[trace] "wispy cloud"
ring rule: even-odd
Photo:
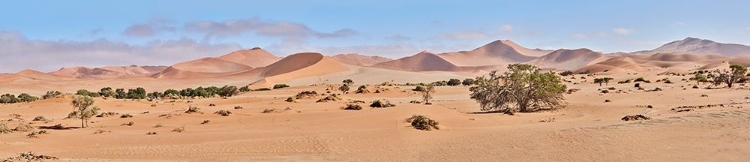
[[[590,37],[586,34],[583,34],[579,33],[577,34],[573,34],[571,37],[575,39],[587,39]]]
[[[485,31],[479,30],[463,30],[461,31],[456,31],[452,33],[447,34],[440,36],[443,38],[451,40],[481,40],[488,39],[494,37],[489,33]]]
[[[163,32],[172,32],[176,30],[176,27],[174,26],[175,22],[170,20],[162,19],[155,19],[144,23],[140,23],[134,24],[126,28],[121,34],[126,36],[137,37],[148,37],[155,36]]]
[[[11,59],[4,59],[0,60],[0,72],[14,72],[22,69],[29,68],[45,71],[51,71],[56,70],[62,67],[79,66],[90,66],[125,65],[135,64],[140,65],[170,65],[177,62],[204,57],[208,54],[213,55],[227,53],[242,48],[237,44],[213,44],[201,42],[186,38],[170,40],[154,40],[141,45],[131,44],[103,39],[84,41],[56,40],[58,41],[34,40],[28,39],[20,33],[12,31],[0,31],[0,51],[0,55]]]
[[[395,35],[391,36],[388,36],[384,38],[390,40],[395,41],[407,41],[412,39],[412,38],[407,36],[401,35]]]
[[[225,37],[236,36],[248,33],[252,33],[263,36],[290,38],[296,38],[300,39],[309,37],[326,38],[332,38],[345,37],[355,35],[359,32],[355,30],[346,28],[337,30],[332,32],[322,32],[314,30],[304,24],[285,21],[274,21],[262,20],[256,17],[251,19],[244,19],[220,21],[211,21],[211,20],[191,22],[185,24],[184,27],[187,31],[205,34],[206,37]]]
[[[501,26],[497,29],[501,32],[510,32],[514,30],[514,27],[511,25],[503,25]]]
[[[623,36],[629,35],[636,32],[635,31],[635,30],[623,28],[615,28],[612,30],[615,34]]]

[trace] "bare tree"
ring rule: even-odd
[[[421,91],[424,103],[427,104],[432,104],[428,101],[431,99],[432,99],[432,93],[436,92],[433,84],[428,84],[430,85],[425,86],[423,91]]]

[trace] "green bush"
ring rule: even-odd
[[[273,90],[274,89],[286,88],[290,86],[286,84],[285,84],[277,84],[273,86]]]
[[[461,84],[462,82],[461,80],[457,79],[451,79],[445,83],[449,86],[456,86]]]

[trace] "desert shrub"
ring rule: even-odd
[[[225,86],[219,89],[218,90],[217,94],[222,97],[231,97],[236,95],[240,92],[236,86]]]
[[[49,99],[57,97],[61,95],[62,95],[62,93],[58,91],[48,91],[45,93],[46,94],[41,97],[44,99]]]
[[[213,114],[218,114],[222,116],[228,116],[232,113],[230,111],[226,110],[220,110],[218,111],[217,111]]]
[[[649,120],[652,118],[642,115],[628,115],[622,118],[621,119],[621,120],[626,121],[643,120]]]
[[[395,105],[396,104],[391,104],[389,101],[385,100],[376,100],[371,103],[370,107],[385,108],[390,107],[394,107]]]
[[[20,124],[20,125],[13,129],[13,131],[22,132],[26,132],[33,131],[34,129],[34,127],[28,124]]]
[[[121,125],[126,126],[133,126],[134,124],[135,123],[131,121],[126,123],[121,124]]]
[[[131,118],[134,116],[130,114],[123,114],[123,116],[122,114],[120,118]]]
[[[119,115],[119,113],[113,112],[106,112],[104,113],[100,113],[102,114],[95,116],[98,117],[106,117]]]
[[[410,102],[410,103],[415,104],[421,104],[422,102],[421,101],[413,100],[411,101]]]
[[[352,85],[354,83],[352,79],[346,79],[342,81],[343,84],[348,85]]]
[[[253,90],[254,91],[269,91],[272,89],[268,88],[260,88]]]
[[[27,134],[27,137],[30,138],[38,138],[38,135],[45,134],[49,134],[50,132],[46,130],[42,130],[38,131],[32,131],[31,133]]]
[[[289,102],[295,102],[294,98],[293,97],[289,97],[284,101]]]
[[[475,80],[471,78],[467,78],[468,79],[464,79],[462,82],[462,85],[467,86],[473,85],[475,84]]]
[[[157,132],[148,132],[147,135],[157,135]]]
[[[206,124],[210,123],[210,120],[204,120],[204,121],[200,123],[202,124]]]
[[[53,156],[42,155],[36,154],[32,152],[27,152],[23,153],[20,153],[19,156],[14,157],[10,157],[3,160],[4,161],[10,162],[19,161],[41,161],[58,160],[58,158]]]
[[[334,94],[332,94],[316,101],[317,102],[321,102],[336,101],[341,100],[341,99],[338,95]]]
[[[642,77],[638,77],[640,78],[637,78],[633,81],[636,82],[644,82],[648,81],[646,80]]]
[[[32,121],[48,121],[48,119],[47,119],[43,116],[39,116],[35,117]]]
[[[215,106],[217,105],[212,103],[207,106],[210,106],[212,107]]]
[[[185,131],[185,127],[184,126],[182,127],[175,128],[171,131],[173,132],[177,132],[180,133]]]
[[[415,91],[419,91],[420,92],[425,90],[425,89],[422,85],[418,85],[413,89],[411,90]]]
[[[294,99],[305,99],[312,98],[318,96],[318,93],[315,91],[302,91],[304,92],[300,92],[294,96]]]
[[[191,106],[184,112],[189,114],[196,113],[200,113],[200,108],[193,106]]]
[[[449,79],[449,81],[447,81],[446,85],[451,86],[456,86],[461,84],[462,83],[461,80],[457,79]]]
[[[439,126],[438,128],[439,123],[436,121],[425,116],[421,115],[413,115],[413,116],[409,118],[408,117],[406,121],[411,123],[411,127],[412,126],[416,129],[429,131],[435,129],[435,130],[439,130]]]
[[[729,68],[731,69],[729,71],[725,70],[719,72],[719,74],[714,80],[714,85],[718,85],[722,83],[726,83],[728,88],[732,88],[734,84],[742,81],[745,80],[745,76],[747,72],[747,68],[744,66],[737,64],[731,64]]]
[[[542,106],[546,106],[553,108],[558,105],[563,98],[562,94],[566,91],[567,87],[563,84],[558,76],[551,72],[541,72],[540,69],[532,65],[522,64],[513,64],[508,66],[509,71],[497,76],[496,71],[491,72],[489,77],[482,76],[477,78],[477,86],[470,88],[471,93],[470,97],[480,103],[481,110],[485,111],[494,110],[504,111],[509,114],[517,110],[523,112],[530,112],[538,110]],[[535,106],[532,108],[528,107]]]
[[[243,109],[243,107],[241,106],[235,106],[234,109]]]
[[[277,84],[273,86],[273,89],[277,89],[286,88],[290,86],[286,84],[285,84]]]
[[[5,94],[0,96],[0,103],[16,103],[20,102],[20,98],[19,100],[15,95],[9,94]]]
[[[569,76],[575,74],[571,71],[565,71],[560,73],[559,74],[559,75],[564,76]]]
[[[362,106],[354,104],[346,104],[348,105],[342,108],[345,110],[361,110],[362,108]]]
[[[22,102],[31,102],[35,101],[39,99],[38,97],[32,96],[26,93],[21,93],[18,97],[19,101]]]
[[[156,128],[160,128],[164,126],[160,123],[158,125],[157,123],[154,127]]]
[[[370,93],[370,92],[365,85],[362,85],[354,92],[358,94],[363,94]]]
[[[248,86],[244,86],[240,88],[239,87],[239,92],[247,92],[251,91],[251,88],[250,90]]]
[[[350,89],[348,85],[349,84],[343,84],[343,85],[339,87],[339,90],[343,93],[345,93],[349,91]]]

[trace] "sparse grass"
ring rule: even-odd
[[[36,154],[32,152],[26,152],[24,153],[20,153],[19,156],[14,157],[10,157],[3,160],[4,161],[12,162],[17,161],[37,161],[54,160],[58,160],[58,158],[53,156],[41,155]]]
[[[122,114],[120,118],[131,118],[134,116],[130,114],[123,114],[123,116]]]
[[[13,132],[7,127],[7,125],[5,123],[0,123],[0,134],[4,134]]]
[[[355,104],[346,104],[348,105],[344,107],[341,109],[348,110],[362,110],[362,106]]]
[[[412,126],[416,129],[428,131],[435,129],[435,130],[439,130],[439,126],[438,128],[439,123],[438,122],[427,117],[422,115],[414,115],[411,117],[406,119],[407,122],[410,122]]]
[[[135,123],[131,121],[126,123],[120,124],[123,126],[133,126],[134,124]]]
[[[204,121],[200,123],[202,124],[206,124],[210,123],[210,120],[204,120]]]
[[[229,112],[231,111],[225,110],[221,110],[217,111],[213,114],[218,114],[222,116],[228,116],[233,113]]]
[[[38,135],[45,134],[49,134],[50,132],[46,130],[41,130],[39,131],[32,131],[31,133],[27,134],[27,137],[30,138],[37,138],[40,136]]]
[[[304,92],[300,92],[294,96],[294,99],[305,99],[312,98],[318,96],[318,93],[315,91],[302,91]]]
[[[99,134],[111,132],[111,131],[100,129],[96,131],[95,130],[94,134]]]
[[[243,109],[243,107],[241,106],[235,106],[234,109]]]
[[[207,106],[212,106],[212,107],[217,105],[212,103]]]
[[[113,112],[106,112],[104,113],[99,114],[101,115],[97,115],[97,117],[106,117],[119,115],[119,113]]]
[[[318,100],[315,102],[321,102],[336,101],[341,100],[341,99],[338,95],[334,94],[330,94],[332,95],[327,96],[324,98]]]
[[[190,114],[195,113],[200,113],[200,108],[193,106],[191,106],[188,108],[189,109],[184,112]]]
[[[265,110],[261,113],[271,113],[276,112],[278,111],[274,108],[270,109],[263,109]]]
[[[160,123],[154,126],[156,128],[160,128],[164,126]]]
[[[254,91],[269,91],[272,89],[268,88],[261,88],[253,90]]]
[[[32,121],[48,121],[48,119],[47,119],[43,116],[39,116],[35,117]]]
[[[175,128],[171,131],[173,132],[177,132],[180,133],[185,131],[185,127],[184,126],[182,127]]]

